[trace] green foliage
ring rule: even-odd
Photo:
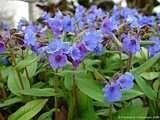
[[[32,118],[43,108],[47,101],[47,99],[36,99],[38,100],[34,100],[27,103],[25,105],[20,108],[14,113],[9,116],[8,120],[30,120]]]

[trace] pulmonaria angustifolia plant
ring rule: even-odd
[[[0,80],[0,88],[3,94],[0,93],[3,103],[0,103],[0,116],[6,116],[10,120],[28,120],[32,119],[41,120],[49,120],[53,119],[58,120],[62,117],[68,120],[78,119],[81,120],[92,119],[99,120],[117,118],[127,112],[131,115],[136,111],[137,116],[145,116],[159,115],[158,111],[160,108],[151,104],[159,104],[159,69],[160,71],[159,63],[160,55],[159,16],[149,16],[141,14],[138,10],[132,8],[115,6],[110,12],[104,11],[96,6],[93,6],[87,9],[80,5],[73,11],[63,11],[57,10],[54,16],[51,16],[50,13],[44,12],[37,21],[27,21],[24,17],[19,21],[17,27],[13,27],[5,21],[0,24]],[[25,114],[23,109],[26,109]],[[149,84],[147,80],[150,80]]]

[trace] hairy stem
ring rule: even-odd
[[[16,64],[16,60],[15,55],[12,51],[11,53],[12,65],[13,66],[15,70],[20,83],[20,86],[23,91],[24,87],[20,73],[16,67],[15,68]]]
[[[54,85],[55,93],[58,93],[58,88],[59,76],[57,75],[58,71],[59,70],[56,70],[56,74],[54,76],[53,81]],[[54,98],[54,106],[56,109],[55,116],[55,120],[58,120],[59,116],[58,111],[59,113],[58,108],[58,99],[56,95]]]
[[[109,109],[109,120],[112,120],[112,104],[110,104]]]
[[[74,73],[73,76],[73,87],[72,91],[73,101],[73,111],[75,111],[76,115],[78,112],[77,109],[78,111],[77,106],[77,98],[76,85],[76,77]]]
[[[130,51],[128,55],[129,56],[128,61],[128,72],[132,67],[132,53]]]

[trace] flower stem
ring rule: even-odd
[[[53,81],[54,85],[55,93],[58,93],[58,86],[59,76],[57,75],[58,71],[59,70],[56,70],[56,74],[54,76]],[[59,115],[58,112],[59,112],[58,109],[58,99],[56,95],[54,98],[54,106],[56,110],[55,115],[55,120],[58,120]]]
[[[109,107],[109,120],[112,120],[112,104],[110,104]]]
[[[77,98],[76,85],[76,77],[74,73],[73,76],[73,87],[72,91],[73,101],[73,111],[75,111],[76,115],[78,113],[77,106]]]
[[[130,51],[128,55],[129,56],[128,61],[128,72],[132,67],[132,53]]]
[[[15,68],[16,64],[16,60],[15,55],[12,51],[11,53],[12,65],[14,68],[20,83],[20,86],[23,91],[24,87],[20,73],[16,67]]]
[[[54,81],[54,85],[55,93],[59,92],[58,91],[58,76],[56,75],[55,74],[54,79],[53,83]],[[57,110],[58,108],[58,101],[56,95],[54,98],[54,105]],[[56,74],[58,72],[56,69]]]

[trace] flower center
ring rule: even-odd
[[[132,39],[131,42],[132,45],[136,45],[136,40]]]
[[[58,62],[60,62],[62,58],[62,56],[61,55],[57,55],[56,57],[55,55],[55,60]]]

